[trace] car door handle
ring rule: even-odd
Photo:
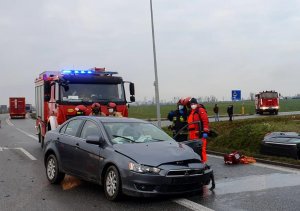
[[[76,147],[79,147],[79,143],[76,143]]]

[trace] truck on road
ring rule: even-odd
[[[275,91],[262,91],[264,92],[259,92],[259,93],[255,95],[255,103],[256,113],[259,114],[263,114],[264,112],[268,112],[271,114],[276,114],[277,116],[279,109],[279,96],[277,92]]]
[[[134,84],[127,81],[123,81],[122,77],[116,76],[117,72],[110,72],[105,70],[105,68],[92,68],[87,70],[74,70],[48,71],[41,73],[35,81],[35,86],[36,124],[38,139],[43,148],[44,142],[44,137],[47,131],[54,129],[67,120],[77,115],[82,115],[74,108],[84,105],[87,109],[84,115],[89,115],[91,112],[91,107],[93,103],[99,103],[101,106],[101,111],[108,116],[108,110],[107,105],[112,102],[116,104],[116,111],[121,113],[123,117],[128,117],[128,108],[127,103],[133,102],[135,101]],[[129,84],[130,95],[130,99],[128,102],[125,93],[125,84]]]
[[[26,115],[25,104],[25,97],[10,97],[9,100],[9,111],[11,119],[18,118],[22,118],[24,119]]]

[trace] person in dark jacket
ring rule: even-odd
[[[216,103],[213,109],[215,116],[215,122],[219,121],[219,108],[217,104]]]
[[[187,119],[188,113],[187,115],[187,110],[186,106],[184,102],[184,99],[180,99],[177,104],[177,108],[175,111],[171,111],[169,112],[167,117],[169,121],[173,122],[171,126],[168,128],[171,129],[173,132],[173,138],[175,135],[175,140],[179,142],[184,141],[186,141],[188,136],[187,129],[188,128],[181,130],[183,131],[178,134],[177,134],[181,129],[187,125]]]
[[[227,112],[229,117],[229,121],[232,121],[233,119],[232,120],[233,116],[233,105],[229,105],[227,109]]]

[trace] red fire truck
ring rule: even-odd
[[[271,114],[276,114],[277,116],[279,109],[279,96],[277,92],[273,91],[264,91],[255,95],[255,101],[256,113],[259,114],[263,114],[264,112],[268,112]]]
[[[107,105],[111,102],[115,103],[117,111],[121,113],[124,117],[128,117],[128,110],[127,103],[133,102],[135,101],[134,84],[127,81],[123,81],[122,77],[116,76],[117,72],[109,72],[104,69],[106,68],[94,68],[86,70],[73,70],[51,71],[42,72],[35,81],[36,117],[37,115],[36,126],[39,141],[43,148],[44,142],[44,137],[46,132],[55,128],[67,120],[79,114],[75,109],[76,106],[83,105],[88,108],[85,115],[89,115],[91,112],[91,105],[96,102],[101,105],[101,111],[108,115]],[[125,88],[125,83],[129,84],[130,94],[130,101],[126,101]]]
[[[10,97],[9,100],[9,111],[11,119],[18,118],[25,118],[26,113],[25,106],[25,97]]]

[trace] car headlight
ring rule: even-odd
[[[129,170],[140,173],[153,173],[157,174],[161,171],[160,170],[159,168],[147,166],[135,163],[130,162],[128,166],[129,168]]]

